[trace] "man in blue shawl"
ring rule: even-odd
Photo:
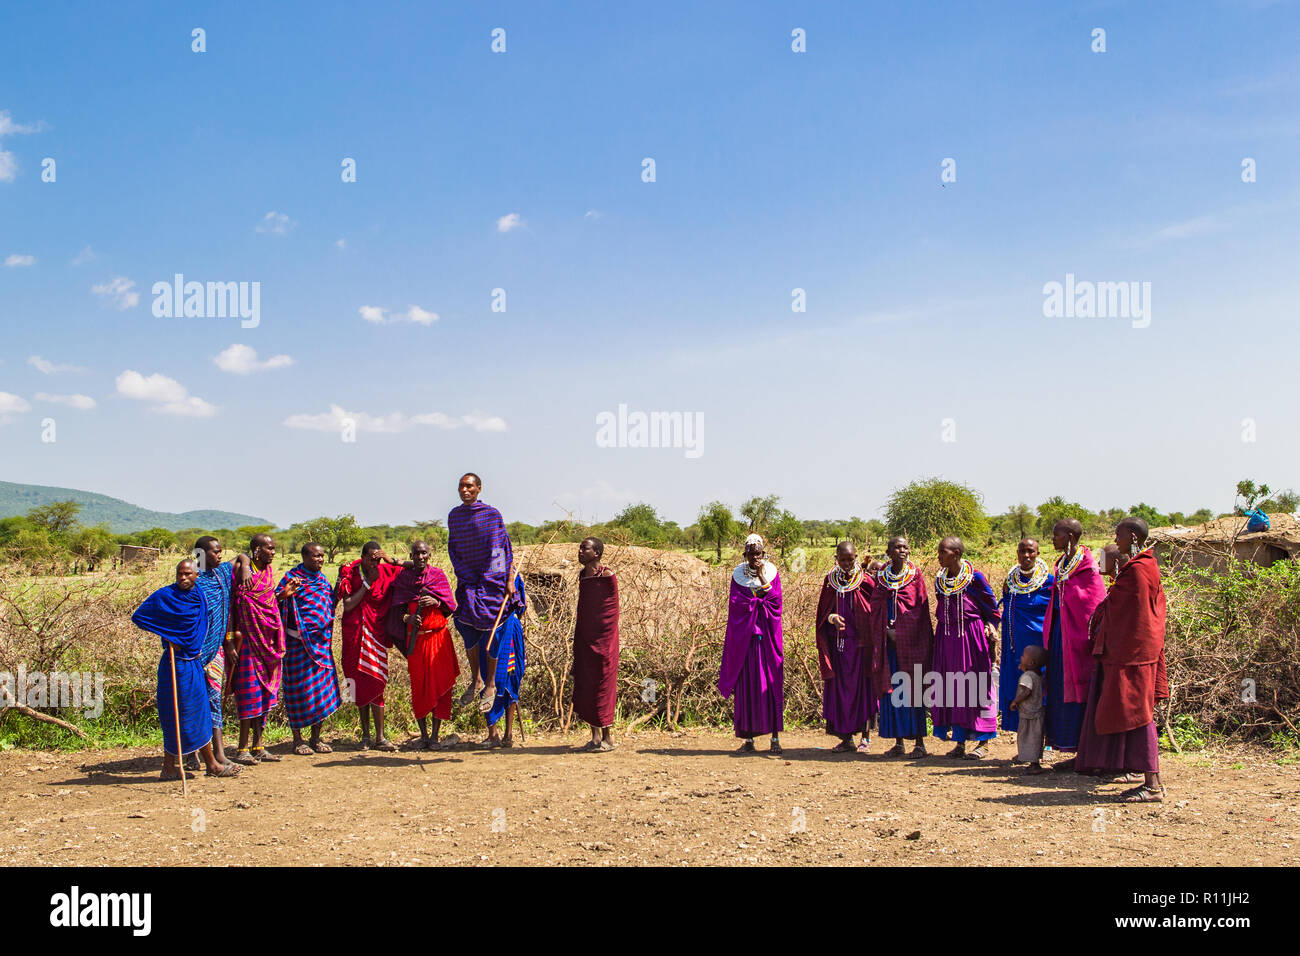
[[[285,574],[275,590],[286,635],[286,651],[284,661],[284,686],[286,711],[293,734],[293,753],[305,756],[330,753],[333,749],[320,739],[322,721],[340,707],[341,701],[332,650],[332,639],[335,609],[332,586],[322,570],[326,553],[320,544],[308,543],[301,548],[302,562]],[[302,740],[302,728],[311,726],[310,746]]]
[[[223,549],[219,540],[214,536],[206,535],[197,539],[194,546],[194,558],[199,567],[197,586],[204,598],[208,620],[207,632],[199,659],[205,671],[212,722],[212,744],[214,756],[220,765],[234,765],[225,757],[223,734],[223,695],[226,678],[226,662],[234,652],[229,628],[232,593],[233,564],[223,562]]]
[[[154,591],[132,615],[132,621],[141,629],[157,635],[162,640],[163,651],[158,668],[157,708],[163,732],[165,756],[161,780],[180,779],[177,758],[196,751],[200,753],[210,776],[233,777],[240,773],[241,767],[217,763],[212,750],[211,715],[205,679],[200,657],[208,629],[207,607],[202,593],[196,586],[198,570],[194,561],[187,559],[177,565],[175,583]],[[177,736],[178,712],[180,741]]]
[[[1002,648],[999,681],[999,699],[1002,730],[1010,732],[1018,731],[1019,711],[1009,706],[1016,696],[1020,676],[1019,665],[1025,648],[1032,645],[1044,646],[1044,620],[1051,600],[1054,578],[1046,563],[1040,556],[1038,542],[1025,536],[1019,543],[1017,549],[1017,565],[1011,568],[1004,583],[1001,601]]]
[[[492,708],[496,695],[495,685],[496,661],[489,653],[486,670],[481,672],[481,647],[485,647],[490,632],[500,613],[504,621],[503,602],[513,601],[514,582],[510,577],[513,564],[512,546],[501,515],[497,509],[478,500],[482,487],[481,479],[475,473],[465,473],[458,483],[458,493],[463,503],[448,514],[448,553],[456,578],[454,623],[463,640],[471,673],[470,683],[460,700],[460,706],[466,706],[478,695],[480,711],[487,712]]]
[[[489,748],[514,746],[512,733],[525,667],[525,649],[523,619],[526,609],[524,584],[521,576],[516,575],[512,597],[490,647],[481,644],[479,654],[481,672],[487,673],[490,661],[495,661],[494,696],[491,710],[486,715],[489,737],[482,743]],[[498,725],[503,715],[505,719],[504,738],[500,735]]]

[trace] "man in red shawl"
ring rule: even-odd
[[[855,753],[853,734],[863,735],[855,752],[868,753],[870,723],[876,712],[878,701],[872,685],[872,655],[870,643],[870,622],[873,579],[859,566],[853,541],[845,540],[836,545],[836,566],[824,577],[815,618],[816,643],[823,686],[823,712],[828,734],[839,737],[840,742],[832,748],[832,753]]]
[[[1124,802],[1162,802],[1166,792],[1159,775],[1158,738],[1154,717],[1155,701],[1169,697],[1164,654],[1166,603],[1159,568],[1152,551],[1142,549],[1149,531],[1144,520],[1130,516],[1119,523],[1115,536],[1120,566],[1116,580],[1094,614],[1090,626],[1096,663],[1074,769],[1081,773],[1143,773],[1144,783],[1119,795]]]
[[[387,629],[388,638],[406,656],[410,678],[412,707],[420,729],[422,747],[430,751],[459,745],[460,736],[453,734],[443,741],[439,740],[441,721],[451,719],[453,689],[460,670],[448,626],[448,618],[457,606],[445,573],[429,563],[431,550],[425,541],[414,541],[410,549],[411,559],[392,584]],[[431,714],[432,718],[432,737],[425,723]]]
[[[351,698],[358,706],[361,722],[363,750],[371,748],[370,725],[373,714],[376,734],[375,748],[382,751],[393,751],[397,748],[386,738],[384,732],[384,696],[388,675],[388,661],[386,623],[391,602],[390,587],[403,567],[387,556],[378,542],[371,540],[363,546],[360,559],[341,566],[333,598],[343,602],[342,631],[342,666]]]
[[[590,726],[591,738],[582,749],[586,752],[608,752],[615,748],[611,733],[616,709],[619,654],[619,602],[617,581],[612,571],[600,563],[604,546],[600,538],[589,537],[580,542],[578,559],[582,569],[579,576],[573,664],[573,702],[575,713]]]

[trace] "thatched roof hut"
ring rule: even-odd
[[[1243,517],[1225,517],[1197,526],[1176,526],[1151,529],[1150,536],[1158,560],[1161,564],[1188,563],[1200,567],[1222,567],[1228,555],[1262,566],[1269,566],[1279,561],[1300,557],[1300,520],[1296,514],[1269,514],[1271,529],[1263,532],[1246,532],[1247,519]]]

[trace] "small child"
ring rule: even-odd
[[[1009,706],[1020,714],[1017,735],[1017,762],[1027,762],[1027,774],[1040,774],[1045,772],[1041,764],[1044,735],[1044,715],[1043,708],[1044,686],[1041,670],[1048,662],[1047,652],[1041,645],[1030,645],[1023,651],[1019,667],[1022,673],[1017,686],[1017,694]]]

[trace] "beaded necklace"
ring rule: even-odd
[[[1036,561],[1027,579],[1022,568],[1018,565],[1014,566],[1007,575],[1006,584],[1008,591],[1014,594],[1028,594],[1039,590],[1044,584],[1049,574],[1049,570],[1045,561],[1040,556]]]
[[[960,562],[958,574],[950,579],[942,568],[936,574],[935,585],[937,593],[944,596],[950,596],[957,595],[964,591],[973,579],[974,570],[973,565],[970,561],[963,558]]]
[[[861,584],[863,573],[861,567],[856,567],[849,577],[837,564],[830,573],[829,578],[831,584],[840,595],[856,590]]]
[[[1064,553],[1057,561],[1057,581],[1058,585],[1063,585],[1077,568],[1081,562],[1085,553],[1085,549],[1079,545],[1072,556],[1067,563]]]
[[[897,591],[911,582],[919,572],[917,568],[912,562],[908,561],[902,572],[896,573],[892,571],[892,565],[887,565],[881,570],[879,579],[889,589]]]

